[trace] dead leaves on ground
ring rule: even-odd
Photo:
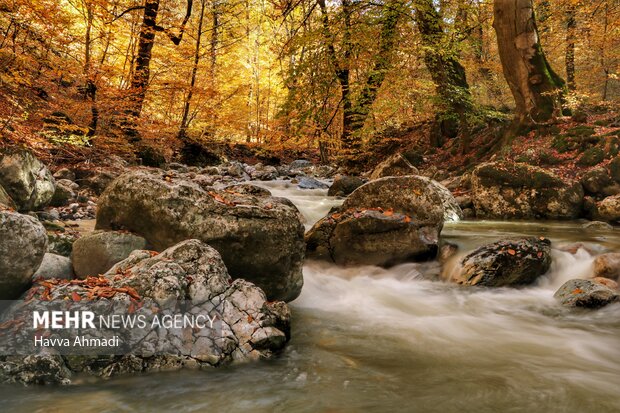
[[[59,279],[45,280],[40,279],[35,281],[35,285],[30,289],[25,298],[26,302],[30,301],[38,295],[38,299],[42,301],[52,301],[52,293],[57,287],[70,285],[81,286],[86,294],[81,294],[76,291],[72,291],[71,294],[64,297],[65,300],[70,300],[74,302],[79,302],[83,300],[95,300],[101,298],[105,298],[109,299],[120,293],[128,295],[133,300],[140,300],[141,298],[137,291],[132,287],[128,286],[120,287],[112,287],[108,279],[102,276],[97,277],[91,276],[83,280],[61,280]],[[121,273],[114,278],[121,276]]]

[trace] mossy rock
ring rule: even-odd
[[[603,119],[593,122],[593,123],[598,126],[608,126],[612,121],[612,119]]]
[[[557,177],[542,170],[533,170],[526,165],[521,164],[509,164],[505,163],[500,168],[493,164],[489,164],[481,165],[477,170],[477,175],[482,185],[487,186],[491,186],[500,183],[504,186],[519,188],[526,187],[538,189],[543,189],[554,188],[564,186],[564,183]]]
[[[592,166],[596,165],[604,160],[605,156],[605,151],[598,147],[594,147],[588,149],[584,151],[582,155],[577,162],[578,165],[585,166]]]
[[[579,125],[566,131],[565,135],[572,137],[589,137],[595,134],[595,128],[590,126],[583,125]]]
[[[614,180],[615,181],[620,183],[620,157],[616,157],[609,163],[608,167],[611,176]]]
[[[552,140],[551,147],[555,149],[561,153],[565,153],[577,149],[575,142],[570,139],[565,135],[558,135]]]
[[[558,157],[552,153],[547,151],[544,151],[539,154],[538,160],[539,164],[544,165],[557,165],[561,163],[562,163],[562,159]]]

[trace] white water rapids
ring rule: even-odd
[[[63,411],[98,412],[107,411],[242,412],[620,412],[620,304],[593,311],[573,311],[561,308],[551,296],[566,279],[590,277],[594,252],[619,250],[620,237],[617,231],[592,233],[581,230],[581,223],[509,223],[484,221],[448,223],[441,237],[458,245],[460,256],[482,244],[517,235],[543,235],[553,240],[553,268],[532,287],[521,289],[466,288],[440,281],[428,281],[440,274],[439,263],[404,264],[388,269],[373,267],[340,268],[326,263],[307,263],[304,270],[305,282],[302,295],[291,304],[294,316],[292,340],[281,357],[259,363],[198,372],[186,371],[120,377],[104,382],[96,381],[66,388],[0,388],[0,401],[4,411]],[[300,190],[283,182],[260,183],[275,195],[290,198],[305,216],[307,228],[340,201],[327,198],[324,190]],[[575,242],[584,244],[574,255],[556,247]]]

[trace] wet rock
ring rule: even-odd
[[[120,336],[124,355],[107,356],[51,354],[45,347],[41,354],[9,357],[0,356],[0,381],[30,384],[41,383],[55,383],[68,384],[76,373],[83,373],[104,377],[127,373],[153,371],[167,369],[213,367],[268,358],[274,355],[284,347],[290,335],[290,312],[285,303],[268,301],[263,291],[253,284],[244,280],[232,281],[220,256],[216,250],[197,240],[189,240],[178,244],[155,256],[147,251],[136,251],[104,276],[79,283],[57,282],[50,287],[32,289],[32,298],[25,309],[15,306],[9,309],[2,321],[14,318],[20,309],[29,312],[44,300],[48,303],[64,303],[66,297],[90,297],[90,300],[72,299],[71,310],[102,308],[108,308],[112,305],[133,307],[132,314],[144,316],[146,320],[152,320],[162,314],[200,314],[215,317],[217,327],[140,328],[105,330],[88,330],[89,336],[104,337],[108,334]],[[27,330],[15,330],[14,337],[1,343],[8,345],[23,339],[31,333]],[[71,330],[63,329],[56,332],[57,336],[73,337]],[[97,294],[102,289],[106,291],[105,295]]]
[[[307,160],[299,159],[301,160],[294,160],[294,161],[290,163],[289,168],[291,171],[312,167],[314,166],[313,163]]]
[[[399,153],[390,157],[378,165],[372,172],[369,179],[373,180],[389,176],[398,176],[419,175],[419,170],[408,161],[402,154]]]
[[[582,225],[582,228],[589,230],[596,231],[604,231],[613,230],[613,226],[605,222],[599,221],[592,221]]]
[[[299,177],[298,182],[298,188],[303,189],[326,189],[330,186],[314,178],[310,177]]]
[[[277,169],[273,166],[266,166],[260,163],[253,166],[246,167],[246,171],[250,176],[252,180],[259,180],[268,181],[272,180],[277,179],[278,175]]]
[[[237,178],[242,178],[248,180],[250,179],[250,177],[246,172],[242,164],[238,162],[231,162],[226,171],[228,175]]]
[[[0,300],[9,300],[16,299],[28,288],[32,276],[40,266],[47,248],[47,238],[45,229],[38,220],[30,216],[8,211],[0,211]]]
[[[33,280],[39,279],[66,279],[68,280],[73,279],[73,267],[70,259],[64,256],[54,254],[46,253],[40,266],[32,277]]]
[[[111,169],[103,169],[101,168],[96,170],[89,176],[83,179],[82,184],[85,187],[90,189],[97,195],[101,195],[106,188],[121,174],[121,170]]]
[[[76,191],[80,186],[74,182],[64,179],[60,180],[56,181],[56,189],[50,203],[51,206],[58,207],[63,206],[76,199]]]
[[[315,224],[306,235],[307,257],[311,259],[327,260],[340,265],[377,265],[386,266],[409,260],[424,260],[435,257],[443,220],[432,222],[418,220],[404,213],[389,210],[352,208],[344,211],[332,213]]]
[[[619,280],[620,276],[620,253],[605,253],[607,254],[598,255],[595,259],[593,264],[594,268],[594,277],[601,277],[608,278],[614,280]]]
[[[385,177],[367,183],[355,190],[345,201],[343,205],[343,210],[352,209],[366,209],[377,208],[388,209],[408,215],[416,221],[425,223],[429,222],[433,223],[457,220],[462,217],[462,212],[456,201],[450,192],[438,183],[428,178],[419,176],[405,176],[401,177]]]
[[[602,220],[612,222],[616,222],[620,220],[620,194],[618,195],[610,196],[605,198],[601,201],[597,202],[595,208],[594,213],[594,217]]]
[[[77,278],[83,279],[88,276],[96,276],[103,274],[111,268],[117,263],[127,258],[134,250],[144,250],[147,244],[145,239],[139,236],[130,233],[113,231],[106,232],[100,231],[85,235],[74,242],[72,250],[72,255],[73,267]]]
[[[127,229],[143,236],[156,250],[162,250],[186,239],[197,238],[207,243],[220,252],[231,275],[252,281],[264,290],[270,299],[292,300],[299,295],[303,283],[302,266],[304,251],[303,233],[304,229],[299,212],[290,201],[269,196],[260,188],[256,194],[241,193],[234,188],[208,189],[182,178],[166,177],[159,171],[135,171],[122,176],[111,185],[100,198],[97,219],[97,229]]]
[[[563,306],[570,307],[578,307],[596,309],[612,303],[620,301],[620,294],[609,288],[601,284],[591,280],[574,279],[568,281],[557,290],[554,296]]]
[[[458,245],[448,242],[443,242],[439,249],[438,257],[437,257],[440,263],[445,263],[451,258],[457,254],[458,250]]]
[[[328,191],[328,196],[336,196],[345,197],[352,193],[356,189],[365,183],[360,177],[351,176],[337,175],[334,180]]]
[[[477,216],[481,218],[520,219],[533,219],[537,218],[552,219],[573,219],[579,216],[582,208],[584,194],[582,185],[578,182],[564,181],[550,172],[538,167],[520,163],[498,162],[493,162],[480,165],[472,172],[472,196]]]
[[[544,274],[549,270],[551,263],[551,246],[550,240],[542,238],[527,238],[516,240],[510,240],[500,241],[480,247],[462,259],[460,273],[453,279],[460,284],[495,287],[528,285],[535,281],[538,277]]]
[[[55,181],[51,173],[44,164],[39,161],[32,153],[22,150],[9,152],[0,155],[0,184],[10,196],[20,211],[29,211],[42,209],[50,203],[55,191]]]
[[[592,279],[592,280],[597,283],[601,284],[613,290],[618,290],[619,286],[618,282],[608,278],[602,277],[596,277]]]

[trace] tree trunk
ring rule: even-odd
[[[92,42],[91,33],[93,25],[93,5],[89,3],[89,1],[82,2],[86,12],[85,52],[84,67],[84,74],[86,81],[84,92],[84,98],[91,101],[91,120],[88,127],[87,136],[91,137],[95,135],[98,122],[99,112],[96,103],[96,98],[97,88],[91,62],[91,46]]]
[[[576,90],[575,75],[575,51],[576,29],[576,10],[574,5],[568,5],[567,16],[566,47],[565,59],[567,82],[568,89],[572,91]]]
[[[516,106],[516,120],[519,125],[524,125],[548,121],[561,113],[561,101],[565,85],[564,81],[553,71],[545,57],[540,43],[534,15],[532,0],[494,0],[494,21],[493,26],[497,35],[499,53],[504,75],[513,95]]]
[[[187,136],[187,132],[190,108],[196,81],[197,73],[201,54],[200,52],[205,6],[206,0],[201,0],[201,7],[197,31],[195,49],[194,58],[190,80],[189,89],[186,96],[181,122],[178,134],[179,140],[184,140]]]
[[[438,133],[443,136],[456,137],[460,131],[463,139],[462,150],[467,150],[469,137],[468,114],[473,108],[471,95],[464,68],[460,63],[457,56],[450,50],[446,50],[446,45],[449,43],[442,23],[443,19],[432,0],[416,0],[414,4],[415,12],[415,18],[424,48],[424,61],[436,86],[437,94],[441,98],[441,103],[444,108],[438,117],[440,130]],[[442,139],[440,135],[436,145],[441,147]]]

